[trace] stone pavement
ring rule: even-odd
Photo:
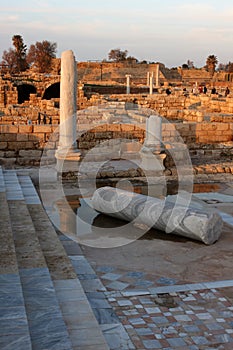
[[[33,349],[37,350],[84,350],[169,349],[188,349],[192,350],[205,349],[233,349],[233,279],[215,278],[207,282],[181,284],[177,278],[162,274],[149,274],[138,270],[136,266],[125,266],[124,271],[114,264],[98,263],[86,254],[85,248],[59,231],[55,231],[44,210],[29,176],[13,170],[7,171],[0,169],[1,240],[0,311],[0,349],[7,350]],[[224,219],[231,220],[230,213]],[[227,235],[231,234],[231,225]],[[230,265],[229,258],[226,263]],[[221,201],[220,196],[216,200]]]

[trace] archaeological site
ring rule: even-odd
[[[0,253],[0,300],[0,320],[4,321],[0,331],[0,350],[63,350],[226,349],[233,349],[233,281],[232,277],[233,239],[233,73],[219,71],[212,74],[204,69],[166,68],[162,63],[93,61],[78,62],[72,50],[67,50],[58,58],[54,59],[51,74],[39,73],[32,69],[11,75],[7,66],[0,65]]]

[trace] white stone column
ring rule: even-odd
[[[159,64],[156,64],[156,68],[155,83],[155,87],[158,88],[160,87],[159,78]]]
[[[146,135],[145,140],[140,152],[141,160],[141,168],[145,170],[152,171],[155,173],[160,174],[165,170],[163,163],[166,157],[166,153],[162,153],[162,118],[155,115],[151,115],[146,121]]]
[[[126,77],[126,94],[130,94],[130,79],[131,75],[127,74]]]
[[[147,85],[149,88],[150,84],[150,73],[148,70],[147,75]]]
[[[59,171],[62,171],[64,167],[63,164],[64,161],[76,161],[80,159],[80,152],[77,148],[76,137],[77,111],[77,66],[74,55],[71,49],[66,51],[62,52],[61,59],[61,71],[60,94],[60,114],[59,137],[59,144],[57,152],[56,150],[56,155]],[[72,164],[68,164],[68,167]]]
[[[151,96],[153,93],[154,79],[153,75],[150,75],[149,80],[149,92]]]
[[[162,118],[159,116],[155,115],[151,115],[146,121],[146,132],[145,143],[144,141],[143,147],[149,148],[150,151],[154,154],[158,154],[161,152],[162,136]]]

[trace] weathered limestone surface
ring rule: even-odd
[[[155,198],[111,187],[102,187],[95,191],[92,198],[92,204],[94,209],[104,214],[135,223],[136,227],[140,224],[146,224],[149,228],[153,227],[167,233],[173,233],[193,239],[201,241],[208,245],[212,244],[218,240],[221,234],[223,223],[221,217],[217,212],[208,210],[204,211],[194,207],[188,207],[181,204]]]

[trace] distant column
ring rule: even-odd
[[[160,87],[159,78],[159,64],[156,64],[156,71],[155,80],[155,84],[156,88]]]
[[[150,84],[150,72],[147,72],[147,86],[151,85]]]
[[[126,77],[126,94],[130,94],[130,79],[131,75],[127,74]]]
[[[151,96],[153,93],[154,79],[153,75],[150,75],[149,81],[149,85],[150,91],[149,92]]]

